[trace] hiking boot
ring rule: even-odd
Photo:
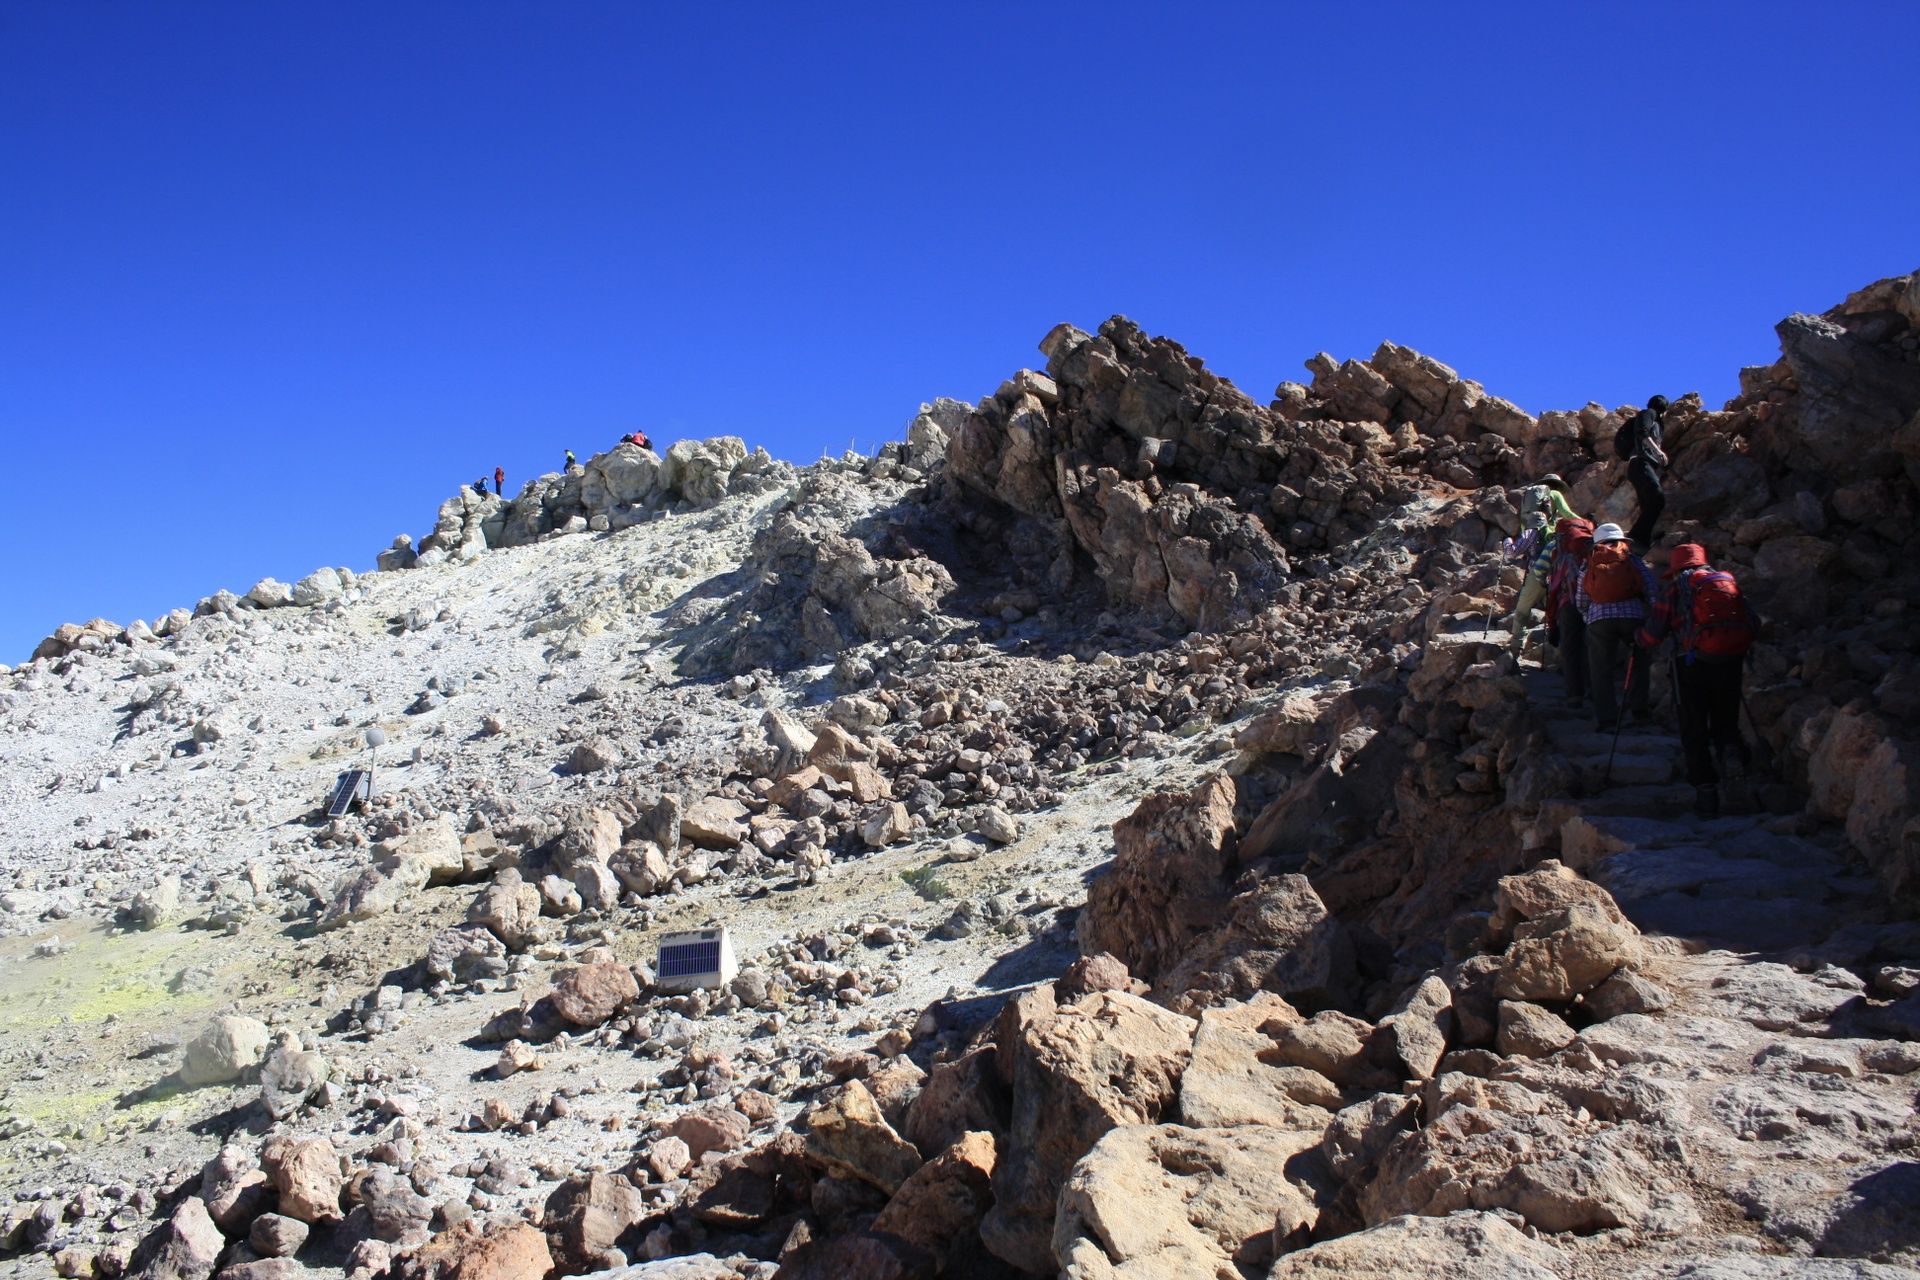
[[[1694,807],[1695,816],[1702,819],[1712,819],[1718,817],[1720,810],[1719,792],[1717,786],[1710,784],[1697,786]]]
[[[1729,803],[1738,809],[1751,807],[1752,795],[1749,783],[1747,763],[1741,752],[1727,749],[1724,744],[1714,747],[1716,770]]]

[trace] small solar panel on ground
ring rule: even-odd
[[[682,977],[719,971],[720,943],[715,940],[662,946],[659,951],[658,975],[664,978]]]
[[[341,774],[329,799],[325,815],[331,819],[345,816],[356,799],[369,798],[370,787],[368,771],[355,769]]]

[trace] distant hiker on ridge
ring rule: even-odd
[[[1621,426],[1614,439],[1615,455],[1628,462],[1628,478],[1638,498],[1638,514],[1627,535],[1636,553],[1644,554],[1651,546],[1655,527],[1664,509],[1665,501],[1661,475],[1669,460],[1663,448],[1663,415],[1670,405],[1664,395],[1650,397],[1646,407]]]
[[[485,478],[483,477],[474,481],[472,487],[476,494],[483,497],[488,495]]]
[[[571,469],[577,465],[576,459],[572,449],[565,450],[565,469]]]
[[[1614,733],[1620,724],[1621,662],[1624,657],[1629,675],[1625,710],[1630,719],[1645,719],[1648,706],[1648,662],[1636,660],[1635,636],[1659,592],[1649,567],[1633,551],[1618,524],[1606,523],[1594,530],[1592,552],[1576,580],[1575,597],[1585,623],[1590,685],[1598,731]]]
[[[502,492],[504,477],[504,471],[502,467],[496,466],[494,473],[494,490],[495,496],[501,496]]]
[[[1711,569],[1703,546],[1685,542],[1672,548],[1664,576],[1670,581],[1636,639],[1651,652],[1670,634],[1674,639],[1673,676],[1687,779],[1696,788],[1695,813],[1709,819],[1719,814],[1721,782],[1741,792],[1752,754],[1739,728],[1742,701],[1742,669],[1758,624],[1731,574]]]
[[[651,449],[651,441],[643,432],[637,430],[621,438],[623,442],[631,443],[642,449]]]

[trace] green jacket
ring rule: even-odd
[[[1569,506],[1564,495],[1552,488],[1543,486],[1544,499],[1543,504],[1548,512],[1548,529],[1555,529],[1560,520],[1577,518],[1577,514]]]

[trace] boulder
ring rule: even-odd
[[[1273,1259],[1276,1241],[1301,1242],[1320,1218],[1316,1200],[1325,1177],[1310,1174],[1320,1133],[1255,1125],[1199,1130],[1162,1126],[1125,1126],[1111,1130],[1074,1166],[1061,1189],[1052,1245],[1056,1262],[1067,1277],[1155,1280],[1160,1277],[1213,1277],[1257,1274]]]
[[[897,1191],[922,1163],[919,1152],[887,1123],[872,1093],[858,1080],[852,1080],[808,1114],[807,1155],[831,1171],[866,1181],[890,1195]]]
[[[1405,1080],[1431,1079],[1447,1049],[1453,1027],[1452,996],[1445,982],[1436,975],[1429,975],[1403,995],[1392,1011],[1379,1024],[1380,1033],[1403,1071]]]
[[[209,1215],[205,1204],[198,1198],[188,1197],[180,1201],[169,1219],[144,1236],[130,1257],[124,1275],[127,1280],[207,1280],[226,1245],[225,1239]]]
[[[1234,786],[1230,779],[1217,776],[1184,793],[1164,792],[1149,796],[1114,827],[1114,860],[1092,883],[1077,928],[1083,954],[1107,952],[1121,960],[1130,972],[1157,986],[1158,974],[1175,962],[1190,939],[1217,924],[1231,899],[1230,875],[1234,872]]]
[[[303,1049],[300,1040],[289,1033],[281,1037],[267,1054],[261,1068],[262,1105],[275,1120],[292,1117],[327,1083],[330,1073],[329,1065],[320,1054]]]
[[[863,817],[860,827],[861,838],[871,848],[879,848],[905,840],[911,836],[913,828],[912,816],[904,804],[897,800],[876,807]]]
[[[490,1226],[474,1219],[467,1219],[395,1262],[389,1275],[395,1280],[544,1280],[554,1269],[554,1262],[544,1233],[526,1222],[511,1221]]]
[[[1016,841],[1020,835],[1020,824],[1005,810],[997,806],[990,806],[982,812],[976,828],[981,835],[996,844],[1007,844]]]
[[[616,743],[602,735],[594,735],[575,744],[568,756],[568,769],[575,774],[585,774],[616,768],[624,761],[624,754]]]
[[[631,968],[616,961],[607,960],[567,969],[557,980],[551,998],[555,1011],[568,1022],[577,1027],[593,1027],[601,1025],[641,994]]]
[[[293,603],[293,592],[289,585],[271,577],[266,577],[256,583],[246,594],[243,599],[262,608],[282,607]]]
[[[1573,1041],[1576,1033],[1562,1018],[1538,1005],[1525,1002],[1502,1000],[1498,1007],[1497,1048],[1502,1054],[1532,1058],[1541,1057],[1556,1052]]]
[[[733,436],[722,436],[703,441],[681,440],[669,447],[661,466],[660,485],[676,493],[687,505],[698,508],[713,506],[727,496],[733,471],[747,459],[748,451],[743,440]]]
[[[697,1160],[710,1151],[729,1152],[747,1140],[752,1128],[750,1120],[736,1109],[729,1107],[710,1106],[675,1117],[660,1128],[663,1137],[677,1138],[686,1144],[692,1159]]]
[[[625,1178],[603,1172],[575,1176],[561,1183],[546,1199],[542,1220],[555,1263],[562,1274],[576,1274],[623,1266],[628,1257],[617,1245],[623,1235],[647,1216],[647,1206],[638,1188]]]
[[[518,869],[506,868],[496,873],[493,882],[481,890],[469,908],[467,918],[469,922],[489,929],[511,951],[520,951],[538,941],[545,931],[541,923],[541,894],[536,886],[525,883]]]
[[[1546,1243],[1529,1238],[1496,1213],[1463,1211],[1439,1217],[1400,1216],[1364,1231],[1321,1242],[1278,1259],[1267,1274],[1267,1280],[1468,1280],[1556,1280],[1562,1273],[1562,1255]]]
[[[1195,1022],[1125,993],[1104,990],[1026,1023],[1012,1047],[1013,1117],[994,1177],[995,1203],[981,1225],[987,1249],[1006,1262],[1029,1271],[1044,1272],[1053,1267],[1052,1233],[1058,1191],[1070,1168],[1107,1131],[1121,1125],[1156,1124],[1174,1105],[1196,1027]]]
[[[308,1237],[311,1227],[298,1219],[276,1213],[265,1213],[255,1219],[249,1230],[248,1240],[254,1250],[265,1258],[289,1257],[298,1252]]]
[[[1638,933],[1633,926],[1588,903],[1578,903],[1529,922],[1516,932],[1516,940],[1508,949],[1494,989],[1505,1000],[1567,1001],[1594,989],[1620,968],[1637,966],[1642,953]]]
[[[342,1158],[326,1138],[297,1139],[280,1137],[269,1140],[262,1152],[262,1166],[277,1193],[280,1212],[310,1224],[341,1218],[340,1197],[345,1181]]]
[[[346,589],[346,584],[338,570],[328,567],[323,567],[300,579],[291,589],[291,603],[300,607],[310,607],[325,603],[342,595]]]
[[[1242,1004],[1204,1010],[1200,1015],[1190,1061],[1181,1078],[1178,1115],[1185,1125],[1207,1128],[1260,1125],[1286,1129],[1320,1129],[1341,1102],[1340,1091],[1329,1079],[1306,1067],[1273,1062],[1268,1057],[1274,1044],[1264,1027],[1299,1021],[1299,1015],[1280,997],[1263,993]]]
[[[184,1059],[178,1073],[180,1082],[190,1087],[231,1081],[260,1065],[264,1059],[271,1038],[266,1025],[250,1017],[226,1015],[215,1018],[186,1048]]]
[[[686,810],[681,820],[681,835],[685,840],[699,848],[722,851],[738,847],[746,836],[744,821],[748,811],[738,801],[718,796],[710,796],[695,803]]]
[[[952,1262],[977,1240],[979,1224],[992,1201],[991,1180],[997,1159],[996,1142],[990,1132],[969,1132],[909,1175],[871,1225],[875,1233],[896,1237],[936,1258],[944,1271],[953,1272]]]
[[[463,984],[504,976],[508,969],[508,951],[505,943],[491,930],[480,924],[467,924],[443,930],[431,940],[422,963],[429,978]]]

